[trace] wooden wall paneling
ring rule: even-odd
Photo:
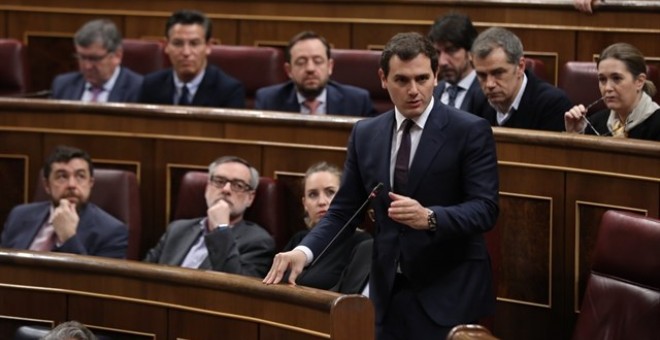
[[[23,289],[19,287],[13,287],[4,285],[0,285],[0,338],[5,339],[13,339],[14,333],[18,327],[25,325],[33,325],[51,327],[59,323],[67,320],[66,309],[66,298],[64,294],[55,293],[46,291],[38,291]],[[48,309],[43,307],[48,305]]]
[[[557,53],[551,52],[545,52],[529,51],[529,50],[524,53],[525,57],[527,57],[541,60],[543,62],[547,79],[548,82],[557,87],[558,82],[559,64],[559,57]]]
[[[358,49],[378,49],[372,47],[379,46],[383,46],[396,34],[402,32],[418,32],[426,36],[432,22],[424,23],[414,23],[397,23],[393,24],[371,23],[356,23],[352,25],[352,44],[349,48]]]
[[[197,313],[192,311],[176,310],[170,310],[168,313],[168,333],[170,339],[216,339],[220,338],[227,339],[251,339],[255,340],[259,339],[260,329],[259,325],[253,322],[246,321],[218,315],[213,315],[205,313]]]
[[[0,10],[0,38],[5,38],[9,37],[7,35],[6,25],[7,21],[8,11],[2,10]]]
[[[346,23],[337,23],[318,21],[311,18],[300,18],[300,20],[283,21],[257,20],[239,20],[239,27],[240,36],[237,43],[241,45],[255,45],[259,42],[266,41],[284,42],[286,43],[295,35],[302,31],[311,30],[325,37],[330,44],[335,48],[351,48],[351,34],[349,25]]]
[[[29,158],[27,155],[5,154],[0,153],[0,229],[0,233],[5,220],[12,208],[17,205],[27,202],[28,192],[28,178]]]
[[[122,33],[125,38],[156,40],[165,40],[165,26],[168,14],[164,12],[162,13],[155,13],[149,16],[137,15],[129,15],[125,16],[123,32]]]
[[[509,28],[522,40],[524,51],[532,51],[538,54],[543,53],[547,55],[551,55],[556,54],[558,59],[554,67],[551,63],[546,63],[546,69],[549,75],[555,74],[557,65],[563,65],[566,61],[574,60],[575,56],[574,47],[576,39],[574,32],[560,29],[542,29],[532,26],[526,26],[521,28],[515,27]]]
[[[260,333],[259,339],[262,340],[317,340],[323,338],[323,337],[305,333],[296,332],[286,329],[271,326],[267,325],[262,325],[259,329]]]
[[[307,227],[304,220],[305,213],[302,204],[295,204],[294,202],[300,202],[304,194],[304,185],[303,183],[305,171],[298,172],[280,171],[276,171],[274,177],[279,183],[283,184],[284,192],[284,199],[288,202],[292,202],[292,204],[288,205],[288,209],[285,215],[288,221],[289,230],[288,231],[289,235],[293,235],[298,231],[306,229]]]
[[[660,57],[660,44],[657,43],[660,35],[660,29],[648,30],[635,30],[631,29],[627,31],[581,31],[577,33],[578,38],[576,48],[576,60],[585,61],[592,61],[594,54],[599,54],[606,47],[614,43],[621,42],[626,42],[635,46],[647,57]]]
[[[561,338],[560,330],[555,327],[562,304],[561,298],[562,294],[561,280],[563,257],[563,220],[562,209],[564,181],[564,175],[562,171],[532,167],[531,164],[505,162],[500,164],[500,215],[496,226],[500,241],[499,254],[491,254],[499,259],[498,296],[498,308],[495,316],[497,328],[494,333],[501,337],[513,339],[534,338],[542,334],[545,339]],[[500,315],[502,309],[507,317],[503,319]]]
[[[68,320],[76,320],[85,324],[97,335],[106,335],[118,340],[167,339],[167,334],[161,327],[167,323],[167,310],[162,307],[152,305],[143,301],[124,301],[106,297],[99,297],[70,294],[68,298]]]
[[[241,123],[226,123],[225,137],[231,139],[237,139],[259,141],[266,143],[274,142],[272,143],[282,142],[287,144],[316,145],[344,147],[347,145],[351,126],[359,119],[355,117],[341,117],[342,124],[334,124],[330,125],[326,124],[309,124],[307,129],[297,129],[292,124],[252,125]],[[301,116],[298,114],[293,114],[283,113],[282,116],[297,117]],[[319,119],[320,123],[324,119]]]
[[[615,173],[569,173],[567,177],[566,210],[566,243],[569,247],[566,251],[566,277],[574,279],[565,281],[568,301],[566,307],[567,324],[574,324],[584,291],[591,264],[590,258],[594,248],[601,216],[606,209],[614,209],[637,213],[648,216],[658,216],[660,212],[660,180],[651,178],[628,178]]]

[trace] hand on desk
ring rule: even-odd
[[[287,270],[290,270],[289,279],[289,283],[295,285],[295,280],[302,271],[307,261],[307,257],[302,251],[294,249],[294,250],[277,254],[274,258],[271,268],[262,282],[266,284],[276,284],[281,282],[283,277]]]

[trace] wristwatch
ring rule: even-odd
[[[428,223],[429,231],[436,231],[437,227],[437,222],[436,215],[434,211],[430,209],[427,209],[428,213],[427,218],[428,219]]]
[[[215,227],[218,229],[226,228],[229,227],[229,224],[223,223],[219,224]]]

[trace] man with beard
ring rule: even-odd
[[[207,58],[211,51],[210,41],[212,30],[211,20],[201,12],[190,10],[180,10],[172,14],[167,20],[165,29],[166,41],[165,52],[169,58],[172,68],[154,72],[145,76],[139,99],[140,103],[180,105],[227,108],[245,108],[245,93],[244,86],[237,80],[230,76],[214,65],[209,65]]]
[[[291,112],[320,115],[328,114],[335,115],[372,116],[378,114],[373,107],[368,91],[364,89],[349,85],[344,85],[329,79],[332,73],[334,62],[331,58],[330,46],[326,39],[314,32],[308,31],[303,31],[292,38],[286,48],[286,61],[284,67],[287,74],[291,80],[285,83],[266,87],[258,90],[255,97],[255,109]]]
[[[75,56],[78,62],[79,71],[59,75],[54,79],[51,90],[53,99],[78,100],[85,102],[137,102],[142,80],[142,76],[120,65],[123,58],[122,37],[116,26],[112,21],[105,19],[99,19],[88,22],[79,29],[74,36]]]
[[[90,156],[83,150],[66,146],[58,146],[47,159],[43,169],[43,187],[52,200],[20,205],[12,209],[6,221],[2,234],[1,247],[10,248],[60,252],[116,258],[125,258],[128,241],[128,230],[126,225],[110,215],[94,204],[87,201],[94,183],[93,166]]]
[[[209,167],[209,180],[206,186],[205,197],[208,209],[206,216],[194,219],[173,221],[156,246],[149,251],[143,261],[147,262],[218,271],[243,275],[260,277],[266,274],[270,266],[275,247],[274,241],[267,231],[255,223],[243,220],[244,211],[252,204],[259,181],[259,173],[246,161],[236,156],[226,156],[216,159]]]
[[[427,36],[433,43],[438,52],[439,70],[439,79],[441,80],[434,90],[434,97],[444,104],[478,115],[489,105],[481,89],[472,64],[470,51],[473,43],[478,34],[469,17],[462,14],[453,13],[436,19]]]

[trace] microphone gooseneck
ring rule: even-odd
[[[376,197],[385,184],[379,182],[371,191],[366,200],[362,204],[347,221],[318,255],[314,257],[314,259],[306,269],[308,270],[318,262],[318,261],[326,252],[332,245],[335,241],[354,220],[367,205],[368,203]],[[304,272],[299,277],[303,276]]]

